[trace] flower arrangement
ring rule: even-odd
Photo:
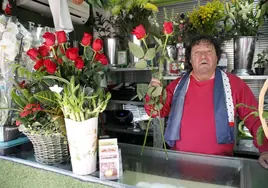
[[[188,26],[189,32],[191,32],[195,35],[196,34],[207,34],[219,36],[220,34],[223,30],[223,24],[220,23],[224,20],[225,16],[224,4],[219,0],[214,0],[211,2],[207,2],[205,6],[200,6],[200,1],[199,4],[196,8],[194,8],[192,12],[188,13],[187,18],[188,16],[189,21]]]
[[[52,128],[49,123],[55,122],[55,118],[52,114],[77,121],[81,121],[93,117],[98,117],[98,114],[104,110],[111,96],[109,92],[105,94],[103,81],[105,78],[105,72],[107,69],[108,61],[102,50],[103,46],[102,40],[98,38],[92,42],[93,38],[91,34],[85,32],[80,44],[83,48],[83,55],[79,55],[79,48],[69,47],[65,31],[59,31],[55,33],[46,32],[43,36],[45,41],[43,45],[37,48],[32,48],[27,51],[27,55],[34,61],[33,69],[33,73],[26,68],[19,65],[14,65],[14,68],[17,70],[19,77],[26,77],[29,83],[27,88],[21,88],[17,86],[12,93],[12,99],[20,109],[17,118],[17,124],[21,123],[28,129],[33,130],[33,126],[36,126],[35,131],[44,129],[45,124]],[[46,119],[46,124],[42,121]],[[38,124],[34,122],[39,122]]]
[[[265,64],[266,66],[268,63],[268,48],[264,50],[263,49],[262,53],[258,53],[257,56],[257,61],[255,62],[254,63],[255,68],[265,68]]]
[[[160,112],[166,99],[166,91],[163,86],[163,67],[166,59],[170,60],[170,57],[168,55],[166,45],[167,47],[167,42],[169,38],[173,33],[173,23],[166,21],[163,28],[164,38],[160,38],[154,37],[156,44],[154,47],[149,48],[145,40],[149,35],[143,25],[140,25],[135,28],[132,33],[137,37],[137,39],[142,41],[145,47],[145,49],[129,41],[129,48],[131,53],[136,57],[140,59],[135,65],[139,69],[143,69],[149,66],[148,65],[147,62],[151,62],[152,73],[152,77],[157,79],[161,82],[160,86],[155,87],[149,84],[137,84],[137,95],[140,100],[145,99],[146,93],[148,96],[147,100],[145,100],[146,104],[153,106],[150,113],[150,117],[148,123],[142,151],[143,152],[146,141],[151,120],[153,116],[158,116],[160,119]],[[154,69],[153,65],[152,60],[156,58],[158,52],[160,58],[156,60],[158,69]],[[162,130],[162,137],[164,146],[166,152],[166,145],[164,140],[163,131],[163,127],[160,120],[160,127]],[[166,160],[167,158],[167,152],[166,154]]]
[[[255,4],[253,0],[233,0],[229,2],[226,2],[225,7],[227,15],[226,20],[227,26],[230,27],[229,31],[231,35],[244,36],[256,36],[258,32],[258,30],[264,23],[264,14],[266,13],[267,9],[268,2],[266,2],[262,4]]]
[[[158,8],[153,4],[148,1],[150,0],[141,0],[137,1],[129,0],[117,0],[115,1],[111,1],[107,2],[106,7],[107,7],[109,11],[111,8],[111,13],[113,18],[115,21],[116,25],[120,27],[123,31],[123,35],[128,35],[134,28],[140,24],[142,24],[148,29],[150,25],[150,23],[148,19],[152,14],[153,13],[158,11]]]

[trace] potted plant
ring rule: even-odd
[[[131,33],[134,28],[141,24],[148,30],[152,28],[149,27],[151,27],[150,18],[152,18],[153,14],[154,13],[158,11],[158,8],[153,4],[148,1],[150,0],[141,0],[137,1],[129,0],[120,0],[116,1],[107,1],[106,6],[106,10],[110,10],[111,12],[112,19],[115,21],[115,25],[117,29],[118,35],[119,37],[120,35],[120,41],[121,49],[128,50],[127,40],[128,42],[129,40],[138,45],[142,45],[140,41],[132,34]],[[135,65],[133,64],[139,60],[133,56],[131,52],[128,55],[130,67],[131,66]]]
[[[264,74],[265,66],[266,65],[268,64],[268,48],[264,50],[263,49],[262,53],[257,54],[257,60],[258,61],[254,62],[255,72],[256,75],[262,75]]]
[[[52,92],[49,91],[45,82],[38,80],[29,79],[27,83],[24,81],[19,85],[14,82],[14,86],[11,92],[11,96],[14,108],[9,108],[9,110],[13,110],[14,112],[12,116],[15,123],[19,128],[19,131],[25,134],[29,138],[33,145],[34,149],[35,157],[36,161],[43,164],[47,164],[51,165],[60,163],[65,162],[69,159],[69,154],[66,133],[63,116],[62,112],[56,102],[54,102],[55,97]],[[33,75],[37,76],[39,73],[32,73],[23,67],[19,67],[19,65],[15,65],[16,69],[25,73],[29,75]]]
[[[268,2],[266,2],[263,4],[257,4],[252,0],[237,0],[233,1],[227,2],[226,1],[225,8],[227,14],[225,22],[229,35],[234,36],[234,68],[233,72],[240,74],[253,74],[253,71],[251,70],[254,53],[255,49],[256,37],[258,33],[258,29],[264,24],[264,15],[266,11]]]
[[[103,52],[103,41],[99,38],[94,39],[90,33],[85,33],[80,43],[82,48],[75,48],[68,45],[67,37],[65,31],[58,31],[55,33],[46,32],[43,37],[45,40],[43,50],[31,49],[27,52],[35,62],[35,68],[38,72],[44,74],[38,79],[45,80],[49,88],[48,93],[50,92],[55,97],[52,101],[58,104],[63,114],[66,128],[71,158],[73,173],[83,175],[93,173],[96,169],[96,150],[97,138],[98,116],[105,108],[111,96],[110,92],[105,92],[105,83],[108,61]],[[80,56],[79,49],[82,53]]]

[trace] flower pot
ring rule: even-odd
[[[252,65],[254,54],[255,49],[256,37],[252,36],[242,36],[234,38],[234,70],[231,72],[238,75],[252,75],[254,74],[252,70]]]
[[[108,37],[104,39],[104,52],[107,58],[108,58],[109,64],[109,65],[113,67],[117,65],[117,61],[118,51],[119,40],[116,38],[108,38]]]
[[[18,129],[18,127],[10,126],[0,126],[0,142],[5,142],[16,139],[19,137],[20,133]]]
[[[265,68],[255,68],[255,74],[258,75],[264,75],[264,72]]]
[[[135,57],[129,50],[129,56],[128,54],[129,60],[129,64],[132,66],[130,67],[135,67],[135,62],[136,64],[139,60],[139,58]],[[130,36],[129,40],[133,43],[139,46],[142,46],[142,44],[141,40],[138,40],[136,36],[134,34],[130,35]]]
[[[73,173],[79,175],[87,175],[92,173],[96,171],[97,163],[97,136],[98,118],[92,118],[81,122],[77,122],[69,119],[65,119],[65,123],[66,127],[69,146],[71,158],[72,168]]]

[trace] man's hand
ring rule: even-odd
[[[156,79],[157,78],[152,78],[150,84],[148,84],[154,87],[161,86],[161,84],[160,80]]]
[[[259,161],[262,167],[266,168],[267,170],[268,168],[268,152],[264,152],[260,153]]]

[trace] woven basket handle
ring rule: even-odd
[[[268,80],[267,78],[260,92],[259,97],[259,105],[258,107],[259,117],[261,121],[265,136],[266,136],[267,139],[268,137],[268,128],[265,118],[263,118],[264,101],[265,94],[268,88]]]

